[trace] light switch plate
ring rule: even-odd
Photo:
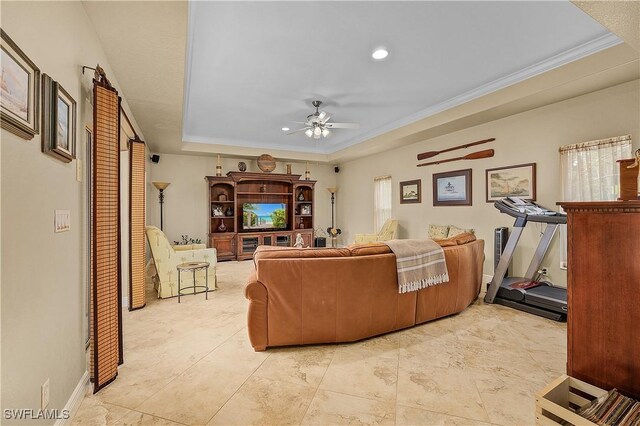
[[[66,232],[70,230],[70,210],[54,210],[54,233]]]

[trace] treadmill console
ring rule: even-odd
[[[494,203],[495,207],[502,212],[514,217],[523,219],[527,221],[546,223],[566,224],[566,215],[555,211],[550,210],[534,202],[524,200],[518,197],[507,197]]]

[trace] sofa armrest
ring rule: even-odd
[[[257,280],[256,272],[252,271],[244,290],[245,298],[249,300],[247,318],[249,339],[255,351],[265,351],[268,344],[268,324],[267,320],[268,296],[267,290],[265,286]]]
[[[360,243],[377,242],[379,238],[379,234],[356,234],[355,237],[355,243]]]

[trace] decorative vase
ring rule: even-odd
[[[220,232],[225,232],[227,229],[226,225],[224,223],[224,219],[220,219],[220,223],[217,229]]]
[[[226,211],[226,216],[233,216],[233,209],[232,207],[228,207]]]
[[[298,200],[301,201],[305,201],[305,198],[303,192],[300,192],[299,197],[298,195]]]
[[[241,161],[241,162],[238,163],[238,170],[241,172],[245,172],[247,168],[246,165],[246,163]]]

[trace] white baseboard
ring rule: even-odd
[[[85,395],[86,387],[88,386],[90,377],[88,371],[85,371],[69,399],[65,405],[64,410],[68,410],[70,415],[69,419],[58,419],[53,425],[59,426],[69,424],[71,420],[76,413]]]

